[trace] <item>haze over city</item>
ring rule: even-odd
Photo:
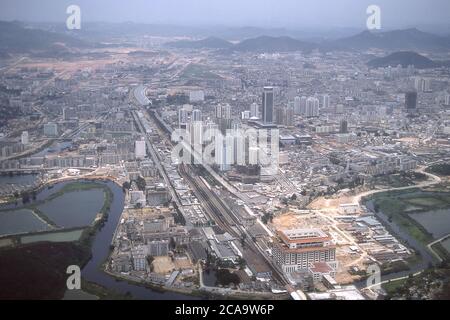
[[[1,0],[0,20],[14,20],[48,22],[64,22],[66,18],[65,9],[73,3],[81,7],[84,21],[127,22],[158,24],[246,26],[298,28],[304,27],[325,29],[335,27],[343,27],[364,28],[366,20],[366,8],[373,4],[378,5],[382,10],[383,24],[385,28],[394,28],[427,25],[444,25],[448,27],[448,13],[450,9],[450,2],[445,0],[398,0],[394,1],[384,0],[373,1],[369,0],[253,0],[234,0],[222,1],[200,0],[134,0],[125,2],[118,0],[100,0],[96,1],[82,0],[75,1],[63,0],[44,0],[38,1],[16,0]]]
[[[182,300],[172,304],[151,304],[144,310],[157,310],[180,319],[184,316],[244,315],[277,316],[298,311],[296,300],[450,300],[450,1],[360,0],[259,0],[49,1],[0,0],[0,300]],[[318,306],[304,301],[302,308]]]

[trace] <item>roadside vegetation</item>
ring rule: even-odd
[[[387,294],[385,299],[450,299],[450,266],[449,262],[444,262],[438,266],[430,268],[415,276],[411,275],[407,278],[388,282],[382,285]]]

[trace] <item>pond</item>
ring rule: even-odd
[[[441,242],[441,245],[446,249],[449,254],[450,252],[450,237]]]
[[[425,212],[415,213],[409,214],[409,216],[419,223],[432,235],[434,239],[440,238],[450,233],[450,209],[442,209],[440,210],[434,210]]]
[[[141,299],[157,299],[159,300],[168,299],[172,300],[177,299],[198,299],[198,298],[178,293],[162,291],[156,291],[142,286],[131,284],[126,281],[118,280],[102,271],[101,266],[109,256],[113,235],[118,224],[123,210],[125,197],[123,192],[122,187],[112,182],[105,182],[104,184],[109,187],[113,194],[113,200],[111,204],[111,209],[109,213],[109,217],[102,229],[98,231],[92,244],[92,258],[82,270],[82,276],[86,279],[122,293],[130,292],[134,298]]]
[[[54,199],[37,206],[38,209],[57,225],[61,227],[68,228],[87,226],[91,224],[96,216],[102,208],[105,200],[104,191],[100,188],[95,189],[68,192]]]
[[[52,193],[53,189],[41,190],[37,195],[35,200],[22,205],[22,201],[17,201],[17,204],[5,204],[0,207],[0,226],[0,236],[32,232],[52,230],[52,221],[56,227],[69,228],[83,227],[91,225],[97,215],[101,210],[105,202],[105,192],[101,185],[93,185],[89,190],[69,190],[65,192],[57,187],[54,191],[61,191],[61,195]],[[53,199],[48,199],[49,195],[53,195]],[[43,198],[43,194],[48,195]]]
[[[48,209],[46,213],[52,216],[56,220],[63,224],[75,224],[84,223],[93,216],[80,213],[86,208],[95,211],[100,210],[103,204],[102,200],[104,196],[102,186],[110,189],[113,195],[108,218],[106,222],[100,230],[98,230],[91,245],[92,256],[88,263],[82,268],[82,277],[87,280],[98,284],[106,288],[111,289],[123,294],[129,292],[134,298],[141,299],[197,299],[199,298],[179,293],[155,290],[121,280],[118,280],[102,270],[102,264],[106,261],[109,256],[113,235],[118,224],[124,207],[125,197],[122,187],[110,181],[95,181],[100,185],[98,189],[93,189],[81,191],[72,191],[64,193],[62,197],[57,197],[43,204],[38,204],[42,210]],[[70,230],[68,231],[60,231],[49,233],[21,236],[21,243],[27,243],[43,241],[74,241],[79,239],[83,230]],[[41,201],[45,201],[50,197],[61,191],[66,187],[75,182],[73,181],[67,181],[54,184],[51,188],[43,188],[37,194],[35,203]],[[2,204],[0,209],[25,209],[18,207],[14,204]],[[92,183],[92,181],[80,180],[76,184]],[[69,217],[63,218],[59,216],[70,216],[70,220],[65,220]],[[2,245],[8,245],[8,243],[0,243]],[[83,216],[82,220],[79,216]]]
[[[49,225],[37,217],[31,210],[25,209],[21,209],[17,210],[6,211],[0,212],[0,236],[9,235],[32,232],[43,231],[49,230],[52,228]]]

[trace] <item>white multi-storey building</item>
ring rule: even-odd
[[[25,145],[29,144],[29,135],[28,131],[23,131],[21,137],[21,142],[24,146]]]
[[[326,94],[322,96],[322,107],[327,109],[328,107],[329,109],[330,103],[330,99],[329,95]]]
[[[145,140],[139,140],[135,142],[135,155],[136,159],[144,159],[146,155],[146,145]]]
[[[253,117],[259,118],[259,107],[257,103],[252,103],[250,107],[250,116]]]
[[[283,272],[288,273],[299,271],[307,271],[310,267],[316,263],[326,262],[331,268],[335,269],[337,264],[336,259],[336,246],[332,241],[330,236],[320,229],[284,229],[277,231],[277,238],[273,246],[273,259]]]
[[[306,114],[305,112],[306,117],[318,117],[319,115],[319,101],[317,98],[311,97],[306,100]]]

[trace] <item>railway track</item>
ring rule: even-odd
[[[251,250],[253,254],[261,257],[263,262],[271,269],[273,278],[283,285],[288,285],[289,283],[281,272],[263,250],[256,245],[251,236],[243,226],[235,214],[218,196],[218,195],[208,188],[204,182],[198,177],[192,174],[194,168],[192,165],[180,164],[178,168],[180,173],[193,189],[195,194],[206,208],[207,213],[217,225],[230,234],[238,239],[242,239],[245,234],[244,244],[245,243],[247,250]],[[161,128],[155,120],[152,124],[157,127],[162,140],[165,139],[170,145],[174,144],[169,140],[165,131],[166,128]]]
[[[228,232],[235,237],[242,240],[243,234],[247,235],[244,240],[247,249],[252,251],[252,253],[262,257],[267,266],[269,267],[272,272],[272,276],[280,283],[287,286],[288,282],[284,276],[271,260],[253,241],[250,235],[241,224],[238,217],[223,202],[213,191],[209,190],[202,180],[197,177],[193,177],[190,173],[186,171],[186,167],[190,167],[190,165],[184,165],[180,165],[180,172],[190,183],[194,190],[194,192],[199,198],[209,209],[208,212],[219,227]]]

